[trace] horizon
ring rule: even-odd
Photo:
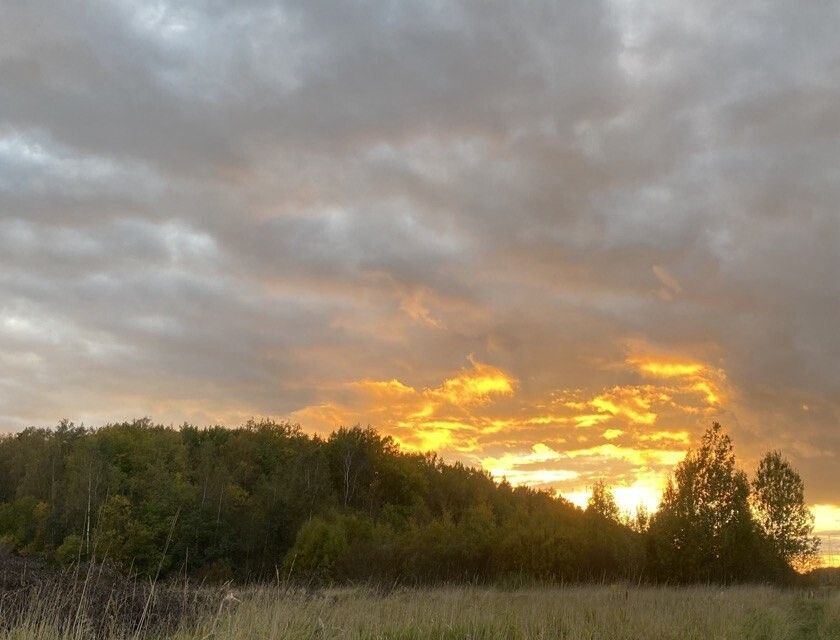
[[[62,417],[94,426],[142,415],[163,423],[240,424],[254,415],[289,420],[318,435],[344,425],[369,424],[410,451],[432,450],[518,484],[557,492],[581,507],[594,481],[609,483],[622,510],[655,509],[666,478],[708,424],[719,421],[731,435],[741,467],[750,475],[765,451],[779,449],[803,477],[825,563],[840,566],[840,217],[837,7],[800,11],[794,4],[725,7],[601,0],[572,7],[540,3],[369,3],[338,8],[326,3],[143,3],[115,0],[92,9],[37,1],[5,5],[0,32],[0,433],[53,424]]]

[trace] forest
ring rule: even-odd
[[[805,505],[802,479],[779,452],[769,452],[751,477],[738,468],[730,438],[719,424],[711,425],[672,474],[657,512],[630,518],[620,514],[608,486],[598,481],[585,511],[550,493],[494,481],[486,472],[440,459],[437,455],[406,452],[370,427],[340,428],[326,438],[305,434],[298,425],[254,420],[239,428],[167,427],[142,419],[90,429],[64,421],[55,428],[32,428],[0,438],[0,544],[15,554],[65,566],[86,561],[106,562],[129,574],[153,577],[184,576],[209,582],[299,581],[308,584],[368,583],[416,585],[460,582],[482,584],[558,583],[613,580],[678,583],[789,582],[817,550],[812,518]]]

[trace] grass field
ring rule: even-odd
[[[139,633],[126,628],[115,637],[172,637],[184,640],[293,639],[576,639],[741,640],[840,640],[840,590],[824,590],[815,592],[757,587],[691,587],[687,588],[606,586],[504,590],[468,587],[448,587],[432,589],[398,589],[387,593],[358,588],[337,589],[306,593],[266,587],[223,594],[201,616],[166,634],[148,626]],[[42,601],[34,607],[40,611],[0,633],[2,640],[23,640],[90,637],[83,625],[67,625],[66,621],[50,620],[50,603]]]
[[[381,595],[365,590],[332,590],[315,597],[280,597],[268,590],[244,595],[244,601],[214,624],[210,622],[180,637],[256,638],[413,639],[650,639],[840,639],[840,592],[824,592],[809,598],[808,592],[788,592],[758,587],[728,588],[626,588],[622,586],[594,586],[506,591],[477,588],[444,588],[429,590],[401,590]]]

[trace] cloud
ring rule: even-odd
[[[324,393],[325,401],[299,410],[293,417],[327,432],[337,424],[349,425],[371,421],[404,448],[417,451],[435,450],[450,458],[483,467],[498,479],[506,478],[509,482],[560,491],[577,500],[596,479],[609,479],[619,486],[624,506],[635,508],[629,501],[632,495],[651,509],[670,469],[686,454],[690,440],[689,431],[672,429],[689,425],[696,434],[705,420],[719,416],[720,408],[694,387],[699,368],[679,374],[680,380],[660,379],[654,384],[630,385],[585,393],[581,390],[559,389],[535,395],[522,389],[521,382],[500,368],[472,359],[469,367],[458,370],[434,386],[418,389],[399,380],[360,380],[343,385],[346,391],[341,402],[333,401],[339,394],[334,390]],[[638,367],[634,360],[623,365],[627,370]],[[593,429],[600,424],[608,428]]]
[[[296,419],[327,432],[339,425],[348,425],[372,421],[385,432],[395,436],[399,443],[406,447],[421,450],[438,450],[446,448],[456,451],[468,451],[476,446],[476,439],[480,434],[496,432],[508,426],[507,422],[479,416],[476,410],[487,405],[497,398],[512,395],[517,381],[498,368],[472,360],[471,366],[445,379],[437,386],[418,390],[395,379],[382,381],[365,379],[342,385],[348,392],[342,405],[329,401],[300,409],[292,414]],[[333,397],[338,394],[327,392]]]
[[[840,350],[835,319],[840,316],[837,130],[840,126],[835,6],[802,8],[785,1],[727,6],[602,0],[571,5],[544,2],[366,3],[290,2],[109,2],[59,5],[33,0],[5,4],[0,37],[0,421],[5,430],[70,417],[95,422],[147,413],[162,421],[235,422],[251,415],[297,416],[308,429],[330,429],[353,408],[361,421],[387,427],[392,405],[408,411],[393,432],[412,446],[439,446],[479,457],[532,456],[534,445],[604,453],[575,458],[575,481],[601,474],[629,486],[654,482],[630,451],[681,449],[711,417],[726,422],[748,466],[767,448],[781,447],[803,472],[811,501],[835,505],[840,412]],[[476,382],[478,363],[493,363],[492,382]],[[396,380],[406,389],[360,385]]]
[[[654,274],[663,286],[658,290],[658,295],[665,300],[671,300],[677,295],[682,293],[682,288],[676,278],[665,269],[658,265],[653,265],[652,269]]]

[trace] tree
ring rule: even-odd
[[[630,529],[638,533],[643,533],[647,532],[650,525],[652,515],[644,504],[639,504],[634,513],[629,513],[622,517],[622,524],[623,524]]]
[[[620,517],[619,510],[612,492],[603,479],[599,479],[593,484],[591,494],[588,501],[586,511],[587,513],[597,515],[614,522],[619,522]]]
[[[536,579],[541,580],[617,579],[647,576],[679,580],[785,579],[792,572],[753,517],[748,504],[749,482],[736,468],[730,440],[716,424],[677,469],[662,504],[648,531],[643,511],[635,521],[623,520],[606,483],[596,482],[586,513],[547,491],[495,482],[488,471],[400,450],[394,441],[368,428],[340,429],[325,439],[303,433],[296,425],[253,420],[240,429],[183,427],[177,431],[144,419],[85,430],[63,422],[56,430],[36,429],[0,436],[0,544],[16,552],[63,563],[104,559],[148,577],[179,570],[203,580],[274,580],[285,560],[284,574],[302,579],[432,582],[462,580]],[[776,487],[776,496],[801,485],[784,472],[782,481],[757,483],[756,487]],[[761,508],[785,521],[787,510]],[[656,575],[643,564],[651,559]]]
[[[751,578],[755,531],[749,506],[749,483],[745,474],[737,468],[731,440],[718,423],[714,423],[703,435],[699,448],[689,452],[684,460],[678,464],[666,487],[660,510],[653,519],[651,529],[655,552],[663,577],[680,581],[709,580],[726,582]]]
[[[814,517],[805,504],[804,493],[804,484],[800,476],[779,451],[770,451],[761,459],[752,486],[753,491],[752,500],[759,526],[772,545],[776,553],[789,563],[802,563],[813,559],[819,547],[819,540],[813,536]]]

